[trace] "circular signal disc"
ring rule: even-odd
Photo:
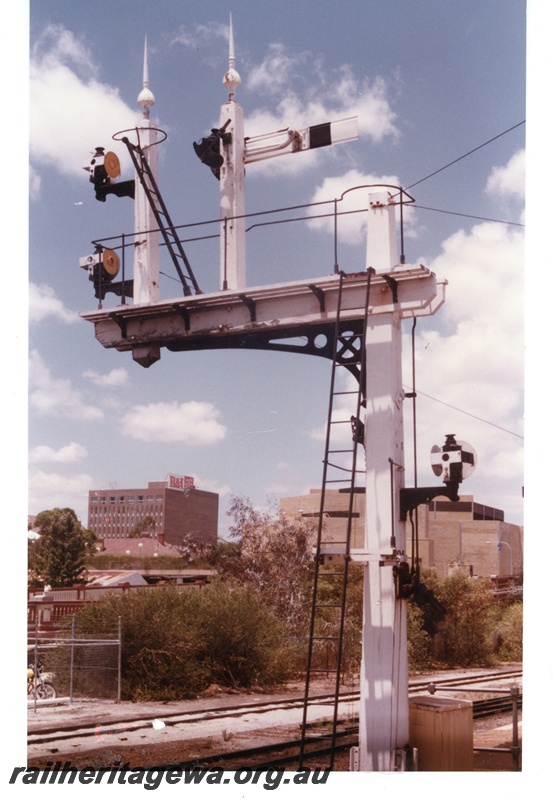
[[[465,461],[464,460],[462,470],[463,472],[463,480],[464,480],[471,476],[476,468],[477,462],[477,458],[475,449],[471,445],[464,441],[460,441],[456,442],[461,446],[463,452],[467,453],[472,455],[473,463],[471,464]]]
[[[441,447],[437,445],[433,445],[431,449],[431,465],[433,473],[438,477],[442,474],[443,470],[443,466],[441,462]]]
[[[121,173],[119,157],[112,151],[108,151],[104,157],[104,166],[108,175],[111,179],[115,179],[119,177]]]
[[[115,278],[118,273],[119,269],[119,259],[116,253],[112,250],[108,249],[104,249],[102,256],[102,262],[104,269],[111,279]]]

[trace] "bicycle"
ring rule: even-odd
[[[27,669],[27,693],[36,699],[54,699],[57,695],[56,690],[50,679],[52,677],[51,673],[43,673],[43,665],[39,662],[37,665],[37,673],[36,677],[34,665],[30,664]]]

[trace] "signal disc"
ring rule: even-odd
[[[104,157],[104,166],[108,175],[111,179],[115,179],[119,177],[121,173],[119,157],[112,151],[108,151]]]
[[[119,269],[119,259],[117,254],[115,251],[108,249],[104,249],[102,256],[102,261],[103,267],[110,279],[115,278],[118,273]]]

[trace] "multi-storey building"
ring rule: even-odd
[[[149,536],[165,543],[179,546],[186,535],[202,543],[216,543],[218,530],[218,494],[195,488],[193,479],[185,476],[169,475],[168,480],[149,482],[147,488],[105,489],[94,489],[89,492],[88,505],[88,527],[95,532],[99,539],[108,540],[127,538],[134,535]]]
[[[434,568],[440,576],[444,577],[453,569],[462,568],[467,574],[482,577],[515,575],[521,573],[523,558],[523,530],[521,526],[505,522],[503,511],[474,502],[472,495],[463,495],[455,502],[439,498],[426,505],[418,506],[418,553],[422,567]],[[345,540],[350,495],[337,490],[327,490],[325,494],[325,510],[323,514],[323,539],[328,545]],[[281,512],[289,516],[319,518],[321,490],[310,490],[310,494],[280,499]],[[351,542],[351,548],[362,548],[364,540],[365,514],[365,493],[360,491],[353,496]],[[407,553],[411,557],[413,543],[413,530],[408,520],[407,525]]]

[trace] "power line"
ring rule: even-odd
[[[416,393],[424,396],[434,401],[475,419],[516,437],[524,440],[524,436],[521,435],[473,414],[436,398],[417,389]],[[407,387],[405,388],[411,389],[411,387]]]
[[[425,177],[406,187],[406,191],[416,186],[448,168],[470,155],[474,153],[524,124],[525,124],[525,119],[515,125],[490,139],[440,168],[431,173]]]
[[[446,214],[458,216],[481,221],[485,221],[503,224],[511,226],[526,227],[523,223],[514,222],[468,214],[423,206],[418,204],[412,204],[411,207]]]

